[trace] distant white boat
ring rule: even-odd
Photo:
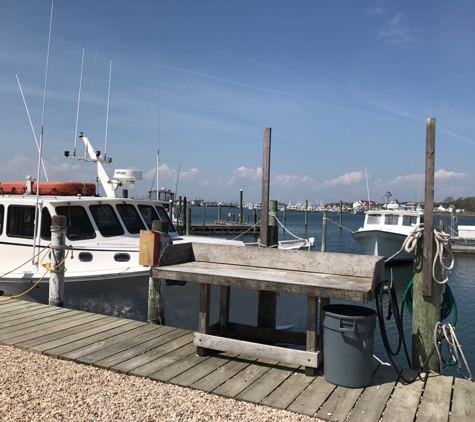
[[[414,256],[413,252],[400,251],[403,244],[407,237],[421,222],[423,215],[423,211],[421,207],[413,203],[402,206],[396,203],[386,204],[386,209],[378,210],[370,210],[365,212],[365,218],[363,227],[352,233],[353,238],[358,241],[362,247],[365,254],[370,255],[383,256],[392,260],[403,261],[413,260]]]
[[[299,239],[283,240],[278,242],[278,249],[293,250],[309,250],[313,247],[315,239],[314,237],[310,237],[307,239]]]

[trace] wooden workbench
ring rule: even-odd
[[[206,243],[188,243],[168,246],[163,252],[158,265],[151,268],[152,277],[157,278],[187,281],[200,283],[200,302],[199,327],[194,339],[199,354],[205,354],[208,349],[224,351],[280,360],[286,362],[302,365],[308,368],[317,368],[322,360],[321,354],[317,348],[317,321],[318,297],[361,302],[367,302],[373,299],[376,285],[384,276],[384,258],[372,256],[321,252],[292,251],[275,249],[218,245]],[[229,317],[230,287],[246,288],[265,291],[282,292],[307,296],[307,334],[231,323]],[[219,322],[210,325],[210,285],[221,285]],[[307,346],[305,351],[275,346],[274,343],[288,343]]]

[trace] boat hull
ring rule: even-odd
[[[414,253],[412,252],[400,251],[403,244],[408,235],[406,235],[377,230],[363,230],[352,233],[353,238],[358,241],[366,255],[384,256],[386,259],[391,258],[391,261],[410,261],[414,259]]]

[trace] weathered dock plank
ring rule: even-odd
[[[106,365],[96,364],[104,359],[117,354],[148,340],[149,339],[161,335],[164,327],[156,325],[147,325],[138,327],[134,330],[128,331],[114,338],[109,339],[104,342],[107,345],[99,350],[76,359],[78,362],[90,364],[101,367],[107,367]],[[119,342],[115,341],[119,338]]]
[[[242,371],[252,363],[256,361],[256,358],[240,355],[226,364],[219,367],[204,378],[201,379],[192,384],[191,387],[197,389],[208,392],[211,392],[216,389],[238,373]]]
[[[388,402],[381,420],[381,422],[406,421],[414,421],[416,416],[420,399],[425,383],[426,374],[421,374],[423,375],[416,380],[406,385],[402,379],[399,380],[394,389],[392,396]],[[410,380],[416,376],[417,372],[413,370],[405,370],[402,375],[406,380]]]
[[[172,368],[175,363],[187,357],[196,355],[196,348],[191,342],[182,347],[176,349],[164,355],[162,355],[160,359],[152,361],[146,364],[131,370],[129,370],[128,374],[150,378],[164,381],[164,379],[159,378],[160,371],[167,367]],[[166,375],[161,375],[164,377]]]
[[[253,364],[248,365],[214,390],[212,393],[228,397],[234,397],[237,395],[250,385],[272,367],[277,364],[277,362],[260,358],[253,362],[258,364],[251,365]]]
[[[88,343],[82,347],[70,351],[61,355],[61,359],[74,360],[78,362],[90,363],[86,361],[82,361],[83,357],[99,352],[132,336],[134,336],[138,329],[141,334],[144,330],[144,326],[143,323],[137,322],[133,322],[115,329],[116,334],[111,336],[109,332],[101,335],[102,339],[92,343]],[[100,356],[98,360],[104,357],[106,356]],[[146,327],[144,331],[147,331]]]
[[[10,345],[22,342],[30,339],[39,337],[51,332],[60,330],[69,323],[74,323],[75,319],[85,317],[88,315],[79,311],[74,311],[63,309],[61,308],[50,316],[37,320],[32,321],[2,330],[0,337],[0,341]]]
[[[294,412],[311,416],[315,415],[318,410],[338,386],[330,383],[320,374],[313,381],[296,399],[287,409]]]
[[[453,381],[453,377],[446,377],[435,374],[429,374],[427,379],[417,416],[417,421],[422,422],[429,421],[433,422],[440,421],[448,421],[448,417],[450,408]]]
[[[385,407],[393,390],[398,377],[398,376],[392,367],[380,365],[373,376],[370,385],[366,387],[348,418],[346,422],[358,422],[362,420],[373,421],[379,421]]]
[[[147,352],[159,345],[166,343],[182,335],[176,328],[170,327],[161,327],[161,329],[154,332],[154,336],[149,336],[150,332],[138,337],[133,342],[129,343],[133,346],[113,355],[94,362],[95,366],[111,369],[123,362]]]
[[[298,396],[301,392],[307,388],[309,384],[313,381],[313,377],[305,375],[305,370],[303,366],[294,372],[280,385],[277,388],[261,401],[261,403],[271,407],[282,409],[287,409],[290,405]]]
[[[364,389],[362,388],[346,388],[339,386],[337,386],[329,398],[318,411],[316,415],[319,418],[336,422],[345,420],[353,408]]]
[[[40,353],[45,350],[65,342],[65,337],[90,330],[107,322],[107,318],[103,315],[88,315],[76,321],[77,325],[68,324],[71,328],[66,328],[51,332],[52,333],[47,334],[18,343],[15,343],[15,346],[23,349],[27,349],[31,351]]]
[[[67,339],[65,339],[64,344],[44,350],[43,353],[48,356],[56,358],[60,358],[66,360],[73,360],[74,356],[66,357],[66,354],[73,352],[75,353],[79,353],[86,347],[93,345],[98,345],[102,340],[113,337],[124,332],[127,329],[133,329],[137,324],[130,320],[114,318],[108,317],[108,323],[96,328],[71,336]]]
[[[259,403],[263,400],[270,394],[299,368],[299,366],[294,364],[289,364],[285,366],[277,364],[264,373],[264,374],[235,397],[238,399],[255,403]]]
[[[211,356],[207,359],[200,362],[191,368],[184,372],[169,380],[169,382],[175,384],[180,385],[185,387],[189,387],[199,380],[207,376],[212,372],[221,367],[229,363],[236,355],[232,353],[219,353],[221,354]]]
[[[159,343],[155,342],[155,347],[147,351],[111,367],[111,370],[121,373],[128,373],[141,367],[144,371],[144,366],[155,361],[159,358],[173,351],[189,344],[192,340],[192,333],[182,330],[175,330],[175,332],[170,333],[170,337],[166,338],[166,334],[159,339],[164,343],[157,346]]]
[[[450,420],[460,422],[470,422],[475,420],[475,383],[465,379],[455,378],[454,383],[454,389]]]

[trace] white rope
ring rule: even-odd
[[[275,219],[284,230],[289,234],[295,238],[299,240],[307,240],[309,239],[302,238],[295,235],[291,232],[280,222],[275,213],[271,213],[269,214],[272,218],[273,216]]]
[[[436,244],[436,251],[433,262],[432,269],[432,275],[434,280],[439,284],[445,284],[449,279],[451,275],[451,271],[454,266],[454,257],[451,248],[450,235],[446,233],[438,231],[434,229],[434,240]],[[423,222],[414,227],[414,228],[404,241],[399,251],[384,261],[386,262],[390,261],[395,256],[404,251],[410,253],[414,251],[418,241],[423,237],[424,229]],[[442,273],[447,275],[443,280],[439,280],[436,276],[436,268],[438,262],[442,269]],[[449,261],[448,265],[444,264]]]
[[[457,369],[460,374],[469,380],[473,381],[472,373],[464,355],[460,344],[455,334],[455,328],[450,324],[443,324],[439,322],[435,325],[434,334],[434,345],[438,356],[439,362],[440,373],[443,374],[443,362],[440,350],[440,346],[443,338],[445,338],[448,351],[450,355],[450,361],[447,363],[457,363]],[[468,372],[469,377],[465,377],[461,372],[462,367],[461,360],[462,360]]]

